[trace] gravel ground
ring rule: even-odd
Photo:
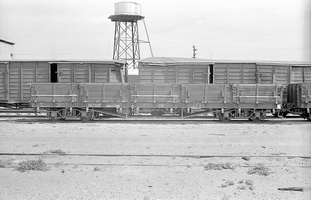
[[[304,121],[250,123],[242,121],[223,123],[217,121],[183,122],[121,122],[97,121],[90,123],[81,123],[77,121],[54,123],[43,120],[18,120],[12,121],[0,120],[0,161],[7,161],[11,164],[0,167],[0,199],[143,199],[217,199],[221,200],[236,199],[311,199],[311,123]],[[42,159],[48,166],[48,171],[29,171],[21,172],[15,169],[19,162]],[[282,191],[277,188],[301,187],[304,191]],[[264,167],[266,174],[253,173],[256,166]]]

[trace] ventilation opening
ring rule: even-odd
[[[51,72],[50,74],[51,78],[50,76],[51,83],[57,83],[58,82],[57,71],[57,65],[58,64],[55,63],[51,64],[51,69],[50,73]]]
[[[213,65],[209,65],[209,73],[210,71],[209,78],[209,83],[214,83],[214,76],[213,69]]]

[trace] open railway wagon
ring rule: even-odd
[[[35,108],[37,112],[45,112],[50,119],[64,119],[72,117],[79,118],[82,120],[92,120],[96,118],[105,117],[109,116],[125,117],[125,113],[129,113],[128,98],[128,85],[123,83],[66,83],[43,84],[39,83],[33,83],[31,86],[31,98],[30,103],[32,108]]]
[[[282,102],[283,86],[275,84],[133,84],[131,87],[131,107],[135,109],[135,114],[142,113],[149,113],[156,116],[175,114],[183,117],[181,118],[199,115],[203,113],[211,113],[220,120],[229,120],[235,118],[247,118],[250,120],[264,120],[267,112],[276,113],[281,109]]]
[[[149,116],[165,116],[163,115],[185,117],[194,116],[204,113],[212,113],[220,120],[229,120],[235,118],[247,118],[250,120],[264,120],[267,112],[276,112],[281,108],[282,100],[282,86],[274,84],[173,84],[167,84],[139,83],[135,84],[119,83],[98,83],[44,84],[36,83],[31,85],[31,107],[35,107],[38,112],[46,112],[51,119],[64,119],[68,117],[78,117],[83,120],[92,120],[96,118],[108,116],[128,118],[127,117],[140,115]]]
[[[285,116],[289,113],[301,115],[300,116],[311,121],[311,83],[301,83],[299,84],[289,84],[287,87],[287,101],[282,108],[283,115]]]

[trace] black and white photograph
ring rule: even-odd
[[[101,200],[311,200],[311,0],[144,0],[123,1],[112,0],[0,0],[0,200],[66,200],[70,199]]]

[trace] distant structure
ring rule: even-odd
[[[127,64],[128,68],[137,69],[137,62],[140,58],[140,48],[139,43],[142,42],[149,43],[151,54],[153,56],[148,34],[144,20],[144,16],[141,15],[141,9],[140,5],[134,2],[119,2],[115,4],[115,11],[114,15],[109,16],[109,19],[115,23],[114,45],[113,54],[113,59],[120,60],[125,60]],[[143,20],[148,40],[149,41],[143,41],[139,40],[138,21]]]
[[[196,58],[196,52],[197,50],[194,44],[193,46],[193,54],[192,58]]]
[[[13,59],[13,46],[16,44],[12,42],[11,42],[1,39],[0,40],[0,58],[7,59]]]

